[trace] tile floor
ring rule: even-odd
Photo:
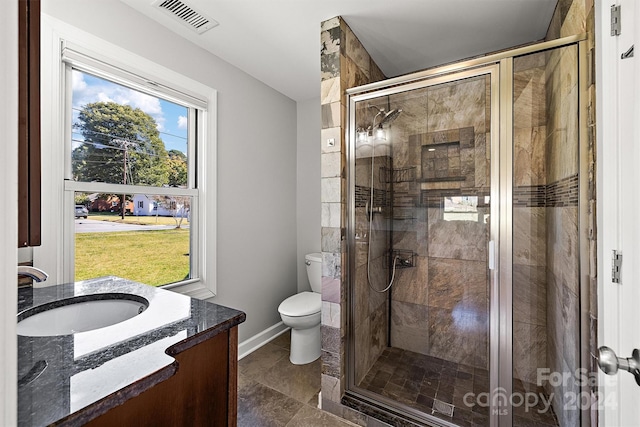
[[[474,397],[490,389],[487,370],[473,367],[397,348],[386,348],[360,383],[360,387],[402,403],[420,411],[462,426],[489,426],[488,410],[486,406],[475,405],[471,407],[465,403],[465,395],[470,392]],[[534,408],[529,411],[514,409],[514,426],[528,426],[549,427],[558,425],[553,412],[540,414]],[[523,392],[527,391],[544,392],[534,385],[515,380],[514,385],[514,392]],[[452,417],[434,409],[434,400],[438,400],[447,404],[454,405]]]
[[[287,332],[239,361],[238,400],[238,427],[278,426],[295,427],[325,427],[351,427],[355,425],[317,408],[321,377],[321,359],[306,365],[293,365],[289,360],[290,334]]]
[[[289,360],[290,333],[285,333],[239,361],[238,399],[238,427],[280,426],[293,427],[337,427],[356,426],[351,423],[317,408],[321,374],[320,360],[304,365],[293,365]],[[464,395],[469,392],[477,394],[489,390],[488,371],[396,348],[387,348],[362,381],[360,387],[388,397],[419,410],[461,426],[488,426],[488,409],[477,405],[470,409],[464,402]],[[514,426],[526,427],[530,426],[549,427],[558,425],[553,413],[539,414],[535,411],[527,412],[515,410]],[[453,418],[434,410],[434,399],[454,405]],[[525,384],[516,379],[513,391],[530,391],[531,384]]]

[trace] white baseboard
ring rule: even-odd
[[[238,344],[238,348],[239,360],[245,357],[266,344],[276,338],[290,329],[282,321],[251,337]]]

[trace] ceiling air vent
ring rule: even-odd
[[[183,2],[179,0],[159,0],[153,3],[154,5],[177,19],[182,23],[199,34],[201,34],[215,27],[220,24],[212,19],[206,17]]]

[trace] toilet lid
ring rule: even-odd
[[[305,291],[292,296],[284,300],[279,306],[278,310],[281,314],[292,317],[306,316],[320,312],[322,303],[321,300],[321,295],[318,293]]]

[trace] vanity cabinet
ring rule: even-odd
[[[67,335],[18,335],[18,425],[23,426],[167,426],[235,426],[237,421],[238,327],[246,318],[246,314],[238,310],[113,276],[107,276],[80,282],[35,288],[27,287],[18,290],[18,312],[24,312],[39,306],[63,304],[71,298],[80,297],[95,299],[102,294],[123,294],[145,299],[149,305],[144,312],[120,323]]]
[[[19,89],[18,165],[18,247],[37,246],[41,245],[41,201],[40,142],[41,138],[40,113],[40,0],[13,0],[19,3]]]
[[[91,427],[136,426],[172,427],[179,426],[237,426],[237,327],[232,327],[207,340],[173,356],[177,365],[177,372],[168,379],[117,406],[86,424]]]

